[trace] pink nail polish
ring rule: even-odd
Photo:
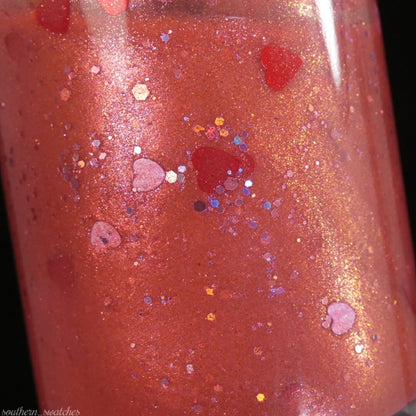
[[[159,0],[147,1],[62,0],[24,1],[0,0],[0,113],[2,170],[40,408],[49,410],[69,407],[86,415],[294,415],[390,416],[416,398],[416,317],[414,263],[377,8],[374,1]]]

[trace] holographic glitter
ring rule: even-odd
[[[143,101],[147,99],[150,93],[150,92],[146,84],[138,83],[133,87],[132,92],[132,93],[135,99],[139,101]]]
[[[115,227],[108,223],[103,221],[97,221],[93,226],[91,230],[91,243],[97,252],[100,253],[107,251],[109,249],[118,247],[121,243],[121,238]]]
[[[135,160],[133,164],[133,170],[134,176],[132,185],[134,190],[138,192],[147,192],[155,189],[162,184],[165,179],[166,175],[164,171],[161,166],[154,161],[146,158],[141,158]]]
[[[401,200],[391,109],[385,93],[385,71],[376,10],[372,2],[278,1],[246,1],[112,0],[46,0],[26,1],[0,0],[0,114],[4,183],[11,196],[11,206],[25,292],[36,334],[33,339],[35,365],[45,376],[42,403],[75,402],[82,414],[168,415],[185,414],[292,415],[302,413],[350,416],[365,415],[388,416],[416,394],[416,343],[413,265],[405,234],[406,213]]]

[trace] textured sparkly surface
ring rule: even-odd
[[[13,206],[12,224],[19,255],[22,287],[27,293],[26,310],[33,326],[30,335],[41,405],[54,409],[69,404],[86,414],[163,415],[291,415],[390,416],[416,395],[416,346],[414,273],[401,186],[376,10],[372,2],[335,2],[333,17],[325,13],[325,2],[209,1],[129,1],[73,1],[56,29],[45,8],[50,2],[34,2],[34,8],[2,0],[0,4],[0,113],[4,175]],[[276,91],[276,78],[268,79],[276,62],[263,56],[271,47],[287,53],[293,60]]]

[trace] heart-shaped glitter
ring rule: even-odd
[[[114,248],[118,247],[121,243],[121,238],[115,227],[108,223],[103,221],[97,221],[93,226],[91,230],[91,243],[94,247],[97,253],[103,252],[110,248]]]
[[[105,11],[111,15],[116,15],[124,11],[128,8],[129,0],[98,0],[101,6]]]
[[[157,188],[162,184],[165,179],[165,172],[159,164],[152,160],[145,158],[141,158],[134,161],[133,166],[133,171],[134,175],[133,180],[133,187],[136,191],[141,192],[147,192]]]
[[[63,34],[67,32],[69,24],[70,8],[70,0],[43,0],[37,7],[35,13],[36,19],[40,25],[49,31],[56,34]]]
[[[192,156],[192,162],[194,167],[198,172],[197,182],[200,189],[204,192],[210,193],[213,192],[218,185],[223,185],[227,178],[237,176],[240,168],[244,174],[250,174],[254,167],[254,161],[250,156],[246,155],[239,157],[233,155],[221,149],[209,147],[199,147],[194,152]]]
[[[282,47],[272,45],[268,45],[261,51],[261,62],[267,71],[266,76],[266,81],[269,87],[275,90],[281,90],[286,87],[288,83],[292,80],[300,68],[303,62],[301,58],[289,50]]]

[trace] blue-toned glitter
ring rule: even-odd
[[[248,188],[244,187],[243,190],[244,195],[250,195],[250,190]]]
[[[235,136],[234,139],[234,144],[239,145],[241,144],[241,138],[239,136]]]
[[[167,42],[171,39],[170,38],[169,34],[165,34],[165,33],[160,36],[160,37],[162,41],[166,43]]]
[[[152,298],[148,296],[147,295],[144,299],[144,302],[147,304],[152,304]]]
[[[220,204],[218,200],[216,199],[212,199],[210,202],[210,203],[213,208],[217,208]]]
[[[265,203],[264,201],[263,207],[268,210],[271,209],[272,204],[270,202],[266,201]]]
[[[240,150],[245,151],[246,151],[248,147],[247,146],[245,143],[243,143],[239,145]]]
[[[255,229],[256,229],[258,225],[256,221],[250,221],[249,223],[249,227]]]

